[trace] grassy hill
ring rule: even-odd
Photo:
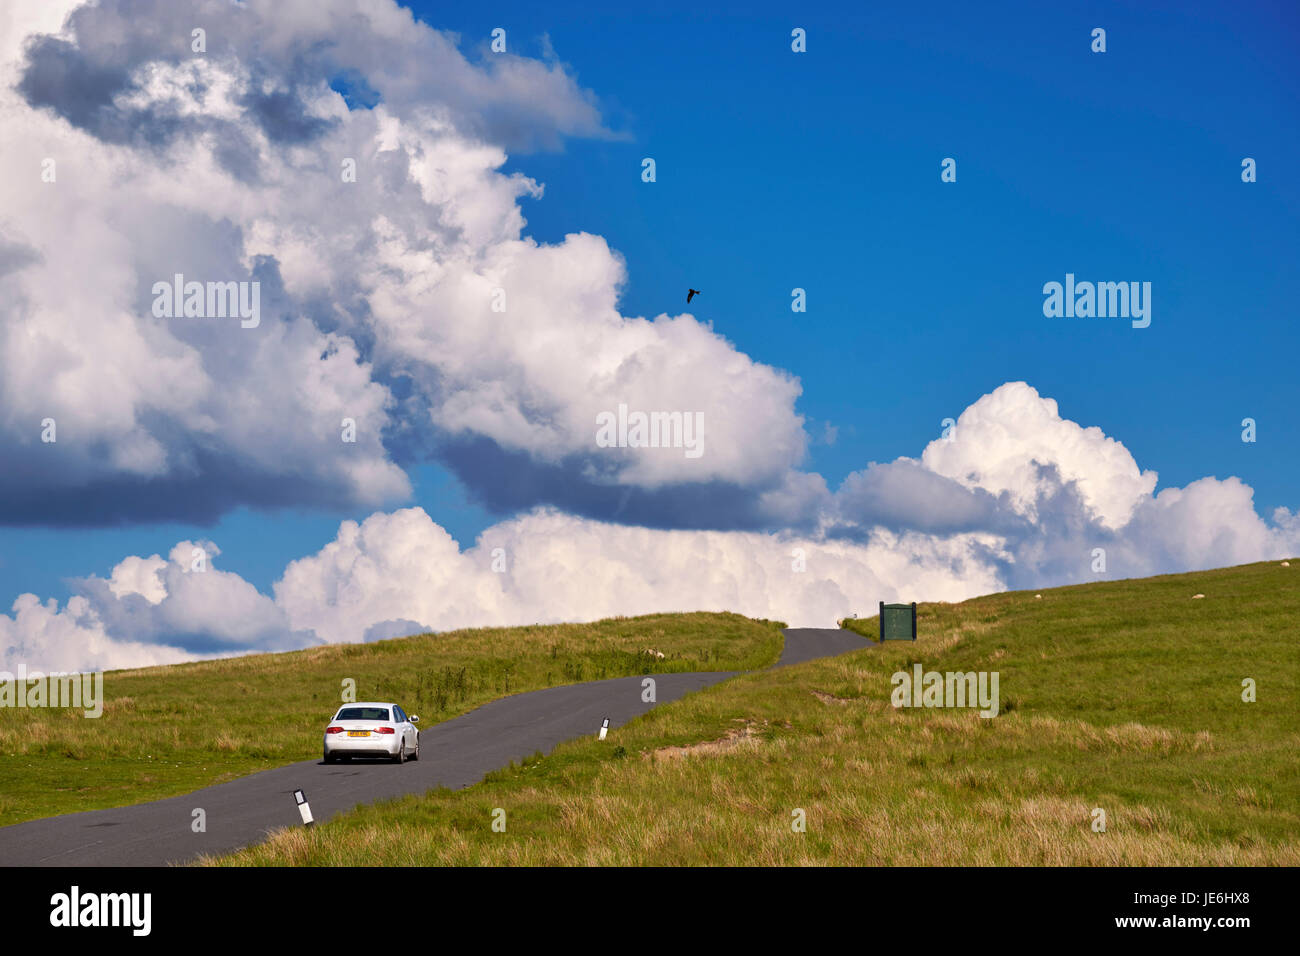
[[[267,843],[212,862],[228,865],[689,864],[1014,864],[1147,865],[1300,864],[1300,562],[1294,562],[983,597],[955,605],[921,604],[918,643],[892,643],[786,669],[748,674],[656,710],[612,732],[607,740],[583,739],[501,771],[466,791],[438,791],[365,807],[316,828],[284,830]],[[1001,714],[988,720],[967,709],[894,709],[890,676],[917,663],[932,671],[999,671]],[[1257,682],[1257,702],[1242,702],[1244,678]],[[493,808],[506,810],[506,832],[491,830]],[[1106,832],[1093,832],[1094,808],[1106,812]],[[791,830],[796,809],[805,812],[806,833]],[[852,622],[873,635],[875,620]]]
[[[613,619],[590,624],[478,629],[360,644],[322,646],[297,652],[258,655],[105,674],[105,708],[99,719],[86,719],[81,711],[0,708],[0,826],[40,816],[125,805],[180,794],[244,774],[318,756],[323,728],[340,703],[344,679],[355,680],[356,699],[396,700],[428,726],[507,694],[588,680],[662,672],[750,669],[774,663],[782,647],[781,624],[755,621],[737,615],[700,613]]]

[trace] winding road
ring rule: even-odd
[[[53,816],[0,828],[0,866],[156,866],[187,863],[204,854],[226,853],[264,840],[272,829],[301,824],[292,792],[303,789],[318,822],[362,804],[443,786],[457,790],[479,782],[489,772],[573,738],[596,733],[606,716],[614,729],[657,705],[641,701],[641,677],[629,677],[548,688],[502,698],[421,731],[421,760],[400,765],[374,762],[327,765],[317,759],[263,771],[176,797],[124,807]],[[861,637],[843,629],[787,629],[778,668],[873,645]],[[665,703],[735,676],[738,672],[655,673],[657,703]],[[196,807],[206,811],[206,832],[194,833],[191,825]]]

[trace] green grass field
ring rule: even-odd
[[[958,604],[921,604],[919,642],[891,643],[791,668],[747,674],[657,709],[611,733],[606,741],[585,738],[496,773],[468,790],[432,792],[361,808],[324,825],[282,831],[265,844],[210,862],[225,865],[730,864],[1297,865],[1300,854],[1300,561],[1288,568],[1269,563],[1192,574],[987,596]],[[890,676],[916,662],[937,671],[998,671],[1002,713],[991,720],[964,709],[894,709]],[[1244,678],[1257,682],[1257,702],[1242,701]],[[1093,832],[1094,808],[1106,811],[1106,832]],[[506,832],[491,829],[496,808],[506,811]],[[806,832],[793,832],[796,810],[804,811]],[[850,623],[874,636],[874,618]]]
[[[78,710],[0,708],[0,826],[40,816],[131,804],[184,793],[240,775],[318,756],[323,728],[340,704],[344,678],[355,681],[356,699],[394,700],[419,717],[424,728],[504,695],[561,684],[646,673],[759,668],[776,661],[782,644],[779,623],[754,621],[737,615],[700,613],[612,619],[591,624],[469,630],[363,644],[329,645],[291,653],[261,655],[105,674],[103,716],[89,720]]]

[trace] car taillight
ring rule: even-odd
[[[344,732],[344,728],[340,726],[329,726],[326,731],[327,734],[332,734]]]
[[[394,728],[390,727],[379,727],[374,729],[374,732],[381,734],[394,734],[395,732]]]

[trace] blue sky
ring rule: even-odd
[[[1257,512],[1300,505],[1294,293],[1300,274],[1298,19],[1294,4],[1045,4],[742,5],[714,15],[689,4],[657,3],[650,10],[558,3],[412,4],[419,18],[457,34],[470,60],[484,59],[491,29],[505,27],[512,52],[541,57],[550,49],[596,97],[612,139],[568,139],[559,151],[512,154],[506,167],[546,184],[544,198],[521,200],[530,236],[547,243],[579,230],[603,236],[628,264],[621,312],[645,317],[684,311],[687,286],[704,290],[691,309],[745,354],[798,376],[804,390],[797,406],[815,440],[804,466],[832,485],[871,462],[918,455],[950,417],[1006,381],[1024,380],[1060,404],[1061,415],[1116,438],[1166,486],[1235,474],[1254,489]],[[224,549],[221,564],[267,592],[288,561],[321,548],[344,518],[363,519],[373,508],[264,512],[241,507],[210,526],[141,524],[120,528],[0,528],[0,593],[64,597],[63,578],[105,572],[125,554],[165,553],[178,539],[210,537]],[[1141,331],[1116,320],[1043,317],[1041,286],[1069,272],[1081,279],[1150,281],[1153,288],[1153,323]],[[488,513],[444,468],[428,463],[412,470],[416,502],[465,545],[503,515]],[[1242,184],[1239,163],[1248,155],[1258,162],[1259,182]],[[808,53],[790,53],[791,28],[807,29]],[[939,182],[942,158],[957,159],[957,184]],[[807,314],[789,311],[793,287],[807,289]],[[1240,421],[1256,418],[1260,440],[1242,443]],[[1092,28],[1107,30],[1107,53],[1089,51]],[[657,162],[657,183],[639,179],[644,156]],[[828,422],[837,432],[833,443],[819,441]]]

